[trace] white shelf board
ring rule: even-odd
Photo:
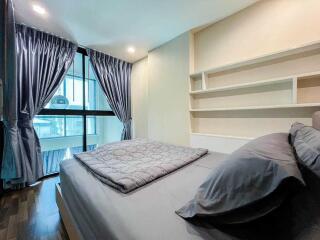
[[[233,111],[250,110],[254,110],[273,109],[290,108],[294,108],[313,107],[320,107],[320,103],[305,103],[303,104],[290,104],[276,105],[258,106],[254,106],[238,107],[220,108],[213,108],[195,109],[191,109],[188,111],[193,112],[206,112],[225,111]]]
[[[210,74],[229,70],[238,68],[252,65],[269,61],[297,54],[314,50],[319,49],[320,49],[320,42],[318,41],[316,42],[312,42],[308,44],[299,46],[270,54],[264,55],[254,58],[247,59],[243,61],[228,64],[212,68],[194,73],[190,74],[190,77],[196,77],[200,75],[204,72],[206,74]]]
[[[316,71],[318,72],[309,72],[296,75],[295,77],[299,79],[311,78],[317,76],[319,76],[320,75],[320,71]]]
[[[212,88],[204,90],[190,91],[190,94],[201,94],[215,92],[226,91],[239,89],[248,88],[259,86],[263,86],[270,85],[283,82],[288,82],[293,81],[294,77],[292,76],[289,77],[281,78],[265,80],[261,81],[257,81],[249,83],[237,84],[227,86]]]
[[[192,135],[205,136],[212,137],[227,138],[240,139],[247,140],[251,140],[255,138],[253,137],[237,136],[227,135],[218,134],[206,133],[201,133],[191,132]]]

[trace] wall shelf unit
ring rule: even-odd
[[[216,142],[223,138],[228,139],[227,144],[231,144],[230,138],[242,143],[256,137],[273,132],[288,132],[292,123],[297,121],[310,125],[312,113],[320,110],[320,43],[318,42],[259,57],[221,66],[190,74],[189,78],[190,86],[189,92],[190,98],[191,139],[203,139],[214,138]]]
[[[278,59],[289,57],[296,55],[302,54],[316,50],[316,51],[320,49],[320,42],[314,42],[309,44],[308,44],[296,47],[297,48],[291,48],[281,51],[261,56],[255,58],[247,59],[243,61],[228,64],[221,66],[210,68],[203,71],[201,71],[190,74],[190,77],[201,77],[202,73],[209,74],[231,70],[239,68],[241,68],[267,62],[271,62]]]
[[[211,88],[203,90],[191,91],[190,90],[190,94],[199,94],[215,92],[227,91],[239,89],[256,87],[259,86],[265,86],[283,82],[292,82],[294,79],[294,77],[287,77],[289,78],[272,79],[268,80],[251,82],[247,83],[237,84],[221,87]]]
[[[320,102],[320,73],[315,73],[317,74],[314,74],[302,76],[297,77],[297,102],[300,103],[305,103]]]
[[[198,109],[190,109],[190,112],[206,112],[225,111],[232,111],[251,110],[257,110],[272,109],[291,108],[318,108],[320,107],[320,103],[307,103],[305,104],[296,104],[278,105],[260,106],[250,106],[244,107],[226,108],[216,108]]]

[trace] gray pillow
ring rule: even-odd
[[[302,128],[306,126],[305,125],[301,123],[295,122],[297,123],[292,124],[291,128],[289,132],[290,133],[289,136],[289,140],[291,145],[293,146],[294,141],[298,131]]]
[[[286,195],[275,191],[284,183],[292,182],[295,187],[304,184],[301,174],[297,166],[292,146],[288,143],[288,134],[282,133],[274,133],[253,140],[231,154],[218,168],[214,169],[203,184],[199,188],[194,198],[180,209],[175,212],[183,218],[202,217],[209,216],[218,219],[223,219],[223,223],[237,223],[250,221],[266,214],[280,205],[282,201],[278,200]],[[254,206],[253,211],[248,206]],[[273,193],[277,193],[277,196],[272,196]],[[264,201],[269,198],[271,201]],[[238,217],[237,213],[241,213]],[[248,210],[242,211],[247,208]]]
[[[294,146],[297,156],[299,162],[303,165],[309,169],[315,174],[320,177],[320,131],[312,127],[306,126],[300,123],[294,123],[290,131],[291,137],[290,135],[292,145]]]

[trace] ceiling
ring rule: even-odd
[[[170,40],[184,32],[199,26],[217,21],[238,11],[256,2],[256,0],[89,0],[13,0],[17,22],[25,24],[54,34],[76,42],[80,45],[101,51],[113,56],[132,62],[146,56],[148,51]],[[37,3],[47,10],[47,14],[42,16],[32,10],[32,3]],[[126,49],[130,46],[134,46],[136,50],[135,53],[128,53]]]

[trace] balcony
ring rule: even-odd
[[[40,140],[44,171],[45,175],[49,175],[54,173],[58,173],[60,170],[59,164],[64,160],[72,158],[74,154],[79,153],[83,151],[83,116],[66,116],[68,115],[60,116],[43,116],[39,115],[33,120],[34,127]],[[87,151],[93,150],[100,145],[121,140],[122,124],[115,116],[88,116],[86,122],[86,133]]]

